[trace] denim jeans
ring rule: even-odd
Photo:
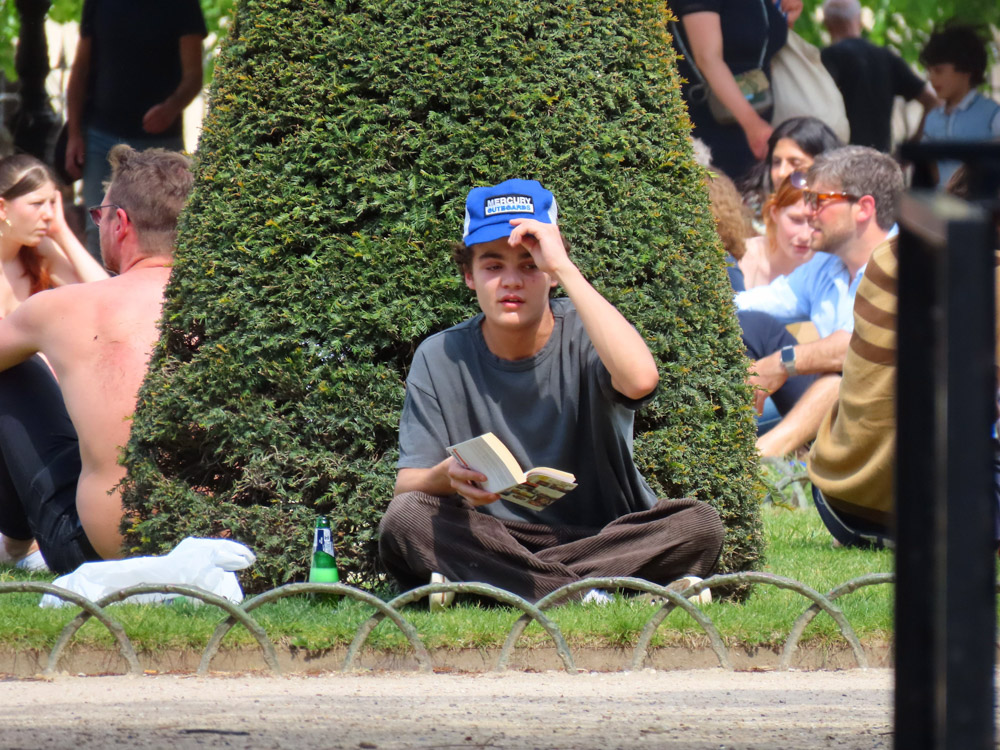
[[[161,136],[157,135],[123,138],[95,128],[88,128],[85,133],[86,143],[86,152],[83,173],[83,200],[86,207],[102,205],[105,193],[105,182],[110,179],[110,167],[107,156],[112,147],[120,143],[126,143],[137,150],[143,150],[156,147],[177,151],[182,151],[184,147],[183,136]],[[88,220],[86,224],[87,249],[100,263],[101,257],[98,227]]]
[[[813,484],[812,489],[814,502],[821,519],[834,538],[841,544],[846,547],[850,546],[868,548],[890,548],[894,546],[889,529],[875,523],[834,511],[827,502],[821,491]]]

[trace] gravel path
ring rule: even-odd
[[[143,748],[297,748],[407,749],[412,748],[544,748],[610,750],[617,748],[750,749],[891,748],[892,672],[884,669],[798,672],[730,672],[705,670],[620,673],[403,674],[395,673],[279,677],[229,676],[59,677],[53,680],[9,680],[0,682],[0,748],[87,750],[112,746]]]

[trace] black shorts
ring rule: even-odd
[[[76,505],[76,495],[81,466],[78,437],[67,412],[58,384],[43,360],[38,356],[0,373],[0,533],[17,540],[36,539],[49,568],[58,573],[70,572],[85,562],[101,559],[88,540],[81,525]]]

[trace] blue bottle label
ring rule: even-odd
[[[314,547],[314,551],[319,551],[324,552],[335,558],[335,553],[332,540],[332,531],[328,528],[317,528],[316,533]]]

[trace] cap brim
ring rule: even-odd
[[[463,241],[467,248],[475,244],[479,244],[510,236],[514,228],[508,220],[500,223],[487,225],[480,228],[466,236]]]

